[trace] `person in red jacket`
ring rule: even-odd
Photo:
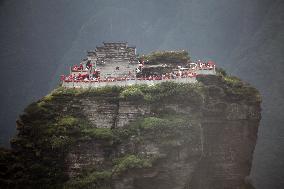
[[[80,63],[79,70],[83,70],[83,66],[82,63]]]

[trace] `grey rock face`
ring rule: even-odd
[[[112,188],[119,189],[182,189],[186,188],[203,189],[245,188],[245,179],[249,176],[253,154],[257,138],[257,134],[260,117],[260,108],[259,104],[235,100],[231,101],[226,98],[222,88],[214,90],[218,95],[211,95],[205,98],[201,107],[196,107],[196,104],[190,104],[172,103],[160,104],[159,109],[166,110],[186,115],[191,120],[187,127],[189,129],[184,131],[177,126],[176,130],[180,129],[183,134],[181,138],[174,138],[166,145],[155,140],[151,134],[144,138],[143,143],[135,143],[132,139],[119,145],[115,149],[107,147],[102,141],[80,142],[77,146],[72,149],[66,159],[67,172],[71,178],[77,175],[86,167],[95,167],[98,169],[105,169],[109,168],[111,164],[110,157],[114,157],[118,154],[125,154],[133,152],[138,152],[138,154],[154,155],[158,157],[151,168],[131,169],[118,176],[113,175],[112,180]],[[82,98],[81,101],[84,113],[89,120],[97,127],[114,128],[122,128],[127,126],[138,118],[155,114],[156,109],[152,106],[137,102],[136,103],[125,101],[106,101],[93,98]],[[210,80],[208,84],[217,83],[218,81]],[[185,138],[190,138],[190,140],[185,140]]]

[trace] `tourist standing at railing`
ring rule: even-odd
[[[83,70],[83,65],[84,64],[80,63],[79,70]]]
[[[65,81],[66,78],[65,75],[61,75],[60,78],[61,81]]]

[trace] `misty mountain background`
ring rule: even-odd
[[[9,140],[15,133],[15,121],[26,105],[42,97],[52,90],[59,82],[59,75],[68,72],[68,67],[79,62],[86,54],[86,50],[93,49],[104,41],[127,41],[132,45],[136,45],[139,54],[148,53],[154,50],[173,50],[184,49],[189,51],[193,59],[214,60],[219,66],[223,67],[230,73],[238,76],[258,88],[263,96],[262,115],[261,125],[259,129],[257,145],[255,150],[251,178],[257,189],[283,188],[284,184],[284,88],[284,0],[278,0],[170,0],[38,0],[0,0],[0,83],[1,87],[0,100],[0,138],[2,146],[9,146]]]

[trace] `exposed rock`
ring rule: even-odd
[[[22,115],[18,123],[19,133],[12,142],[16,155],[12,158],[14,162],[22,163],[19,173],[3,162],[2,164],[7,169],[0,183],[6,188],[8,181],[13,181],[13,186],[18,187],[24,183],[31,188],[41,186],[51,187],[86,188],[141,189],[177,189],[192,188],[197,189],[246,188],[246,179],[250,171],[260,117],[260,98],[256,90],[238,80],[223,76],[199,77],[199,84],[182,84],[166,83],[153,87],[135,86],[140,95],[131,94],[122,98],[120,94],[125,88],[110,88],[90,90],[68,89],[59,89],[26,109],[26,114]],[[7,152],[3,159],[10,157]],[[21,175],[16,178],[15,173]]]

